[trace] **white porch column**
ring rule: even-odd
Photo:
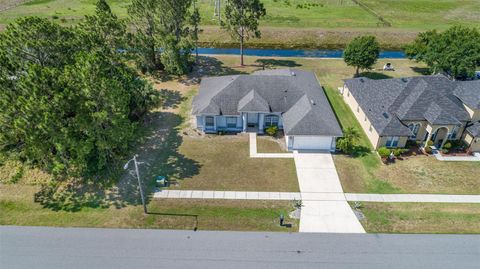
[[[264,116],[266,115],[262,114],[259,113],[259,120],[258,127],[259,125],[258,129],[259,128],[258,132],[261,134],[265,133],[264,132]]]
[[[243,132],[245,132],[247,131],[247,113],[242,113],[242,120],[243,128],[242,126]]]

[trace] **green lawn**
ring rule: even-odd
[[[264,135],[266,136],[257,136],[257,152],[260,153],[287,153],[286,148],[285,142],[285,138],[284,137],[278,138],[274,138]]]
[[[480,204],[451,204],[429,203],[362,203],[363,207],[360,211],[365,215],[366,219],[361,222],[366,231],[370,233],[451,233],[474,234],[480,233]]]
[[[263,0],[268,15],[260,23],[263,35],[261,40],[248,40],[247,45],[251,47],[285,47],[312,48],[341,48],[355,36],[363,34],[375,34],[384,49],[399,49],[405,44],[412,41],[418,32],[429,29],[445,29],[454,24],[461,24],[475,26],[480,24],[480,2],[475,0],[444,0],[440,1],[430,0],[362,0],[368,7],[391,23],[392,27],[384,27],[379,25],[379,19],[350,0]],[[28,3],[0,13],[0,29],[10,22],[19,17],[33,15],[52,19],[68,25],[77,24],[85,15],[93,13],[95,0],[72,1],[68,0],[35,0]],[[200,37],[202,46],[236,46],[235,42],[222,30],[218,26],[218,20],[213,17],[213,0],[199,0],[198,5],[201,13],[203,30]],[[110,3],[114,12],[121,18],[126,18],[129,0],[111,0]]]
[[[177,229],[192,229],[196,226],[200,230],[226,230],[249,231],[276,231],[293,232],[298,231],[298,220],[288,219],[288,213],[294,209],[292,202],[284,201],[259,201],[197,200],[174,200],[170,199],[158,200],[152,200],[148,205],[149,214],[145,216],[141,205],[132,205],[119,208],[85,207],[76,212],[56,211],[43,207],[33,201],[33,195],[39,189],[35,186],[16,184],[9,184],[0,186],[0,225],[43,226],[74,227],[142,228]],[[277,218],[281,214],[287,217],[287,223],[293,224],[292,228],[279,227]]]
[[[182,157],[183,161],[190,160],[195,163],[194,167],[190,174],[183,173],[181,178],[174,174],[169,177],[180,182],[178,189],[245,191],[275,191],[298,192],[299,190],[293,159],[273,159],[249,158],[248,135],[235,135],[215,136],[195,138],[185,137],[179,149],[179,153]]]

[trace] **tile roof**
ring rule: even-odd
[[[458,125],[466,121],[470,120],[470,116],[464,107],[461,100],[455,94],[455,90],[460,82],[452,81],[441,75],[404,78],[374,80],[366,78],[357,78],[345,80],[345,84],[365,112],[374,127],[380,135],[395,135],[404,136],[412,133],[410,131],[401,121],[419,121],[426,120],[431,124],[447,124]]]
[[[314,73],[306,71],[289,69],[273,70],[257,71],[250,75],[211,77],[202,79],[199,94],[193,99],[192,110],[193,115],[207,114],[226,115],[238,115],[242,112],[281,112],[286,135],[311,135],[342,136],[343,134],[333,111]]]

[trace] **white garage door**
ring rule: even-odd
[[[293,149],[312,149],[325,150],[329,150],[331,149],[332,137],[310,136],[294,136],[293,143]]]

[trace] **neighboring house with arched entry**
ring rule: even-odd
[[[437,148],[441,148],[449,140],[463,140],[467,143],[472,151],[480,151],[480,81],[452,81],[441,75],[375,80],[362,77],[346,80],[341,92],[345,101],[350,107],[373,145],[377,148],[385,146],[390,148],[405,147],[408,140],[421,142],[425,145],[430,139]]]
[[[192,105],[192,113],[196,118],[196,127],[205,133],[230,132],[254,132],[262,134],[269,126],[275,126],[284,131],[287,146],[289,150],[309,149],[335,151],[336,145],[336,138],[343,135],[342,131],[322,88],[313,72],[299,70],[280,69],[259,71],[249,75],[237,75],[213,77],[209,77],[202,79],[199,92],[194,98]]]

